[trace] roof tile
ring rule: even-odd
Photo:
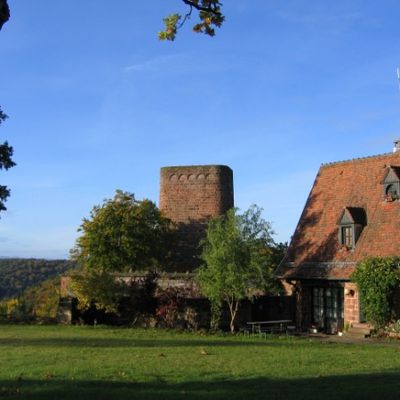
[[[310,267],[310,263],[355,263],[368,256],[381,256],[400,255],[400,201],[386,202],[384,194],[383,181],[389,167],[400,168],[400,152],[322,165],[318,173],[288,250],[287,260],[294,266],[301,267],[298,273],[304,277],[304,268]],[[365,210],[367,223],[362,231],[354,249],[348,249],[339,244],[338,237],[338,224],[345,208],[349,210],[355,221],[360,219],[360,210]],[[288,264],[284,262],[277,273],[282,276],[284,271]],[[311,270],[309,275],[316,275]]]

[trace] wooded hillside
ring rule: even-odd
[[[55,260],[33,259],[9,258],[0,259],[0,300],[3,299],[15,297],[21,294],[26,289],[49,279],[60,275],[75,267],[75,263],[68,260]]]

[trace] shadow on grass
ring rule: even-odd
[[[139,338],[125,339],[103,338],[66,338],[49,337],[45,338],[4,338],[0,339],[0,346],[35,346],[58,347],[105,347],[103,348],[136,347],[150,348],[157,347],[197,347],[201,346],[208,347],[244,347],[253,345],[262,346],[286,346],[291,343],[290,339],[278,341],[276,338],[272,339],[246,338],[234,340],[229,340],[213,339],[209,340],[205,339],[195,339],[191,338],[186,340],[176,339],[167,340],[163,339],[143,339]],[[296,341],[297,346],[300,343]]]
[[[400,371],[394,371],[389,373],[346,376],[316,377],[312,378],[279,380],[264,378],[206,381],[193,381],[182,383],[166,383],[160,378],[154,377],[154,381],[147,383],[142,383],[115,381],[66,381],[54,379],[39,381],[20,380],[12,381],[0,381],[0,398],[13,398],[38,400],[55,399],[59,400],[74,399],[96,400],[111,399],[126,400],[130,399],[149,400],[161,399],[166,400],[183,398],[204,400],[225,399],[234,400],[238,399],[299,400],[305,400],[322,399],[326,400],[349,399],[355,400],[382,399],[389,400],[399,399],[400,385]]]

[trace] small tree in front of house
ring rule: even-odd
[[[235,329],[235,322],[240,302],[245,299],[252,299],[261,291],[269,290],[273,285],[273,278],[272,267],[269,262],[270,254],[268,250],[273,244],[271,225],[261,217],[261,209],[256,206],[252,206],[244,213],[239,215],[236,209],[231,209],[223,216],[210,220],[203,246],[202,258],[205,264],[198,270],[197,277],[202,293],[211,301],[212,317],[214,327],[219,318],[220,310],[224,303],[228,305],[230,316],[230,329],[232,333]]]
[[[367,321],[372,323],[377,328],[383,328],[392,317],[393,307],[393,298],[394,290],[399,287],[400,281],[400,257],[373,257],[364,260],[358,264],[352,278],[357,284],[360,294],[361,306],[364,311]]]

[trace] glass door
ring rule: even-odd
[[[313,289],[313,322],[316,326],[318,329],[323,330],[325,329],[325,317],[324,302],[325,304],[324,297],[324,289],[315,287]]]
[[[329,287],[325,288],[317,287],[313,287],[313,322],[319,329],[331,334],[336,333],[343,328],[343,304],[344,290],[340,287]]]

